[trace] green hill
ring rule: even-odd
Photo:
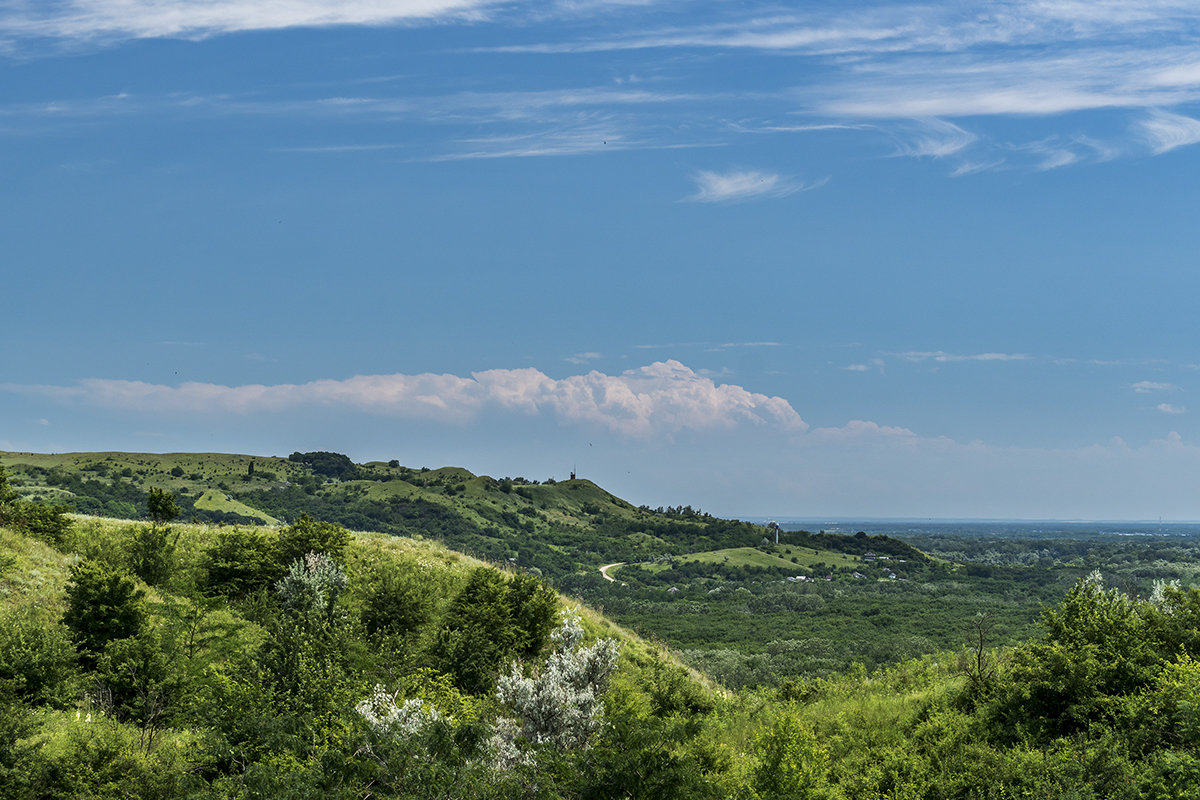
[[[1194,798],[1200,767],[1200,591],[1159,583],[1147,598],[1106,586],[1097,572],[1058,596],[1027,641],[993,649],[994,617],[973,616],[971,645],[870,670],[861,665],[726,693],[686,668],[661,646],[636,637],[597,611],[579,610],[524,568],[499,569],[426,538],[355,532],[302,515],[284,527],[170,524],[70,516],[22,498],[41,493],[36,485],[15,493],[0,470],[0,798],[22,800],[117,797],[169,800],[266,797],[311,798],[738,798],[742,800],[930,798]],[[756,561],[800,556],[809,538],[697,552],[695,558],[621,567],[629,588],[591,576],[639,604],[655,596],[665,618],[703,618],[702,596],[729,597],[740,624],[778,626],[784,607],[811,617],[828,598],[906,589],[900,582],[854,579],[798,587]],[[641,541],[668,541],[680,522],[704,530],[707,520],[672,509]],[[781,661],[813,655],[817,640],[792,638],[770,650]],[[945,572],[960,604],[968,584],[942,562],[913,568]],[[543,496],[568,506],[579,490],[553,483]],[[853,606],[841,610],[841,635],[853,637]],[[898,604],[887,621],[869,623],[880,632],[902,621]],[[841,550],[855,568],[885,569],[858,556]],[[712,570],[756,576],[736,583]],[[474,481],[457,471],[435,477]],[[929,622],[915,607],[910,623]],[[343,469],[332,459],[318,468]]]
[[[81,513],[120,518],[141,518],[147,492],[154,487],[172,492],[182,509],[182,518],[198,522],[261,524],[297,519],[302,513],[357,529],[433,538],[487,560],[540,570],[553,577],[615,561],[643,561],[668,552],[693,552],[757,544],[762,528],[693,512],[683,513],[636,508],[586,479],[538,482],[521,478],[478,476],[462,468],[416,469],[382,461],[358,465],[339,453],[296,453],[286,458],[223,454],[72,453],[52,455],[0,451],[0,459],[22,497],[67,505]]]
[[[951,564],[931,562],[905,543],[881,536],[786,533],[778,546],[763,527],[714,517],[688,507],[637,508],[584,478],[561,481],[475,475],[462,467],[412,468],[395,461],[357,464],[338,452],[309,452],[277,457],[219,454],[76,453],[52,455],[0,453],[21,496],[62,504],[92,515],[143,518],[148,490],[170,491],[186,520],[252,526],[297,520],[304,514],[355,529],[437,542],[486,562],[533,573],[645,636],[656,637],[729,686],[772,685],[790,678],[835,674],[858,662],[873,668],[959,645],[971,616],[984,610],[1000,616],[1000,644],[1029,634],[1040,603],[1060,593],[1081,573],[1077,570],[1034,588],[972,578],[969,590],[958,588],[964,579]],[[605,581],[598,568],[618,561],[617,582]],[[784,582],[801,578],[833,577],[820,585]],[[892,555],[893,561],[868,560],[871,553]]]
[[[583,679],[602,682],[613,711],[662,727],[666,708],[710,708],[722,695],[666,652],[586,608],[560,597],[527,573],[500,570],[435,542],[377,533],[355,533],[305,517],[290,526],[271,528],[152,523],[87,517],[60,518],[60,524],[26,525],[28,506],[0,480],[0,798],[98,797],[363,796],[478,797],[507,784],[506,795],[540,759],[552,763],[604,738],[588,718],[564,717],[569,736],[547,750],[520,734],[523,715],[520,697],[505,702],[496,690],[514,662],[536,675],[557,645],[563,615],[578,614],[586,640],[565,653],[584,653],[603,637],[615,645],[616,669],[608,678],[590,670]],[[517,724],[505,754],[491,750],[493,738],[507,731],[505,719]],[[613,742],[610,772],[619,771],[629,749]],[[394,725],[409,701],[419,709],[402,730]]]

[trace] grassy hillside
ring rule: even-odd
[[[632,715],[654,717],[656,705],[709,707],[721,697],[707,680],[681,666],[670,654],[598,614],[558,596],[525,572],[502,571],[432,540],[353,532],[306,518],[287,528],[242,528],[75,517],[43,538],[0,524],[0,797],[173,797],[288,796],[301,785],[314,796],[379,796],[382,782],[423,787],[413,796],[474,797],[518,780],[500,768],[487,731],[514,713],[495,688],[514,660],[535,674],[556,645],[551,634],[571,608],[578,615],[588,642],[607,637],[620,653],[608,693]],[[417,742],[399,741],[358,709],[379,687],[400,705],[412,699],[428,710]],[[290,590],[296,575],[314,577],[321,568],[341,577],[312,596]],[[409,746],[431,755],[379,777],[381,753],[402,761]],[[520,736],[509,744],[515,767],[533,758],[539,749]],[[0,490],[0,521],[20,519],[21,500]],[[319,549],[330,553],[327,568],[302,555]],[[553,757],[572,752],[565,744]]]
[[[580,628],[567,621],[566,601],[522,567],[499,569],[430,539],[350,531],[305,516],[277,527],[176,524],[67,516],[13,493],[0,471],[0,798],[478,798],[829,798],[961,800],[965,798],[1190,798],[1200,783],[1200,591],[1159,583],[1140,595],[1131,580],[1165,570],[1196,577],[1187,542],[1059,545],[1031,559],[980,543],[981,563],[949,564],[882,537],[794,534],[789,541],[697,550],[620,567],[620,583],[583,571],[616,607],[669,639],[710,645],[690,656],[742,690],[730,694],[682,665],[660,645],[636,637],[601,612],[583,609]],[[895,648],[907,637],[958,620],[964,605],[971,611],[968,647],[938,648],[870,670],[860,659],[839,667],[835,647],[873,629],[870,647]],[[694,511],[627,509],[642,547],[725,529]],[[1023,604],[1028,586],[1046,586],[1050,609],[1022,642],[996,648],[999,603]],[[547,487],[564,513],[594,514],[569,483]],[[1095,572],[1059,590],[1057,583],[1098,558],[1114,569],[1120,591]],[[475,479],[457,469],[426,478],[464,496]],[[357,466],[322,457],[312,463],[353,483],[367,481]],[[837,576],[833,581],[786,581],[804,566]],[[773,672],[773,680],[728,680],[737,670]],[[417,474],[374,481],[430,489]],[[741,636],[766,650],[731,650]]]
[[[202,493],[194,502],[194,508],[201,511],[210,511],[228,515],[235,515],[256,520],[268,525],[277,525],[280,521],[237,500],[218,489],[209,489]]]
[[[799,575],[812,576],[815,564],[827,568],[857,569],[863,564],[862,560],[842,553],[799,547],[793,548],[785,546],[779,547],[744,547],[686,554],[673,559],[673,563],[684,564],[694,563],[783,570]],[[660,572],[671,567],[672,563],[661,562],[647,567],[650,572]]]
[[[402,466],[398,462],[357,464],[336,453],[297,453],[287,458],[221,454],[70,453],[55,455],[1,452],[0,459],[22,497],[66,505],[81,513],[136,519],[144,514],[146,493],[154,487],[173,493],[187,521],[262,524],[293,520],[303,514],[355,528],[431,538],[492,561],[536,569],[553,578],[615,561],[648,562],[663,554],[705,551],[757,544],[764,530],[757,526],[715,518],[690,510],[636,508],[586,479],[534,481],[521,478],[478,476],[462,468],[418,469]]]
[[[974,614],[987,613],[997,620],[996,643],[1010,643],[1031,634],[1040,604],[1060,594],[1086,569],[1065,565],[1053,572],[1031,569],[988,576],[968,574],[947,561],[932,561],[903,542],[885,537],[787,533],[777,547],[767,529],[746,523],[718,519],[689,508],[638,509],[585,479],[539,482],[517,477],[478,476],[461,467],[409,468],[396,462],[357,464],[336,453],[321,452],[271,458],[221,454],[157,454],[85,453],[50,455],[0,453],[21,495],[112,517],[143,517],[149,489],[170,491],[183,510],[182,519],[255,526],[296,520],[303,514],[356,529],[437,542],[487,562],[537,574],[641,634],[662,641],[729,686],[775,685],[789,678],[832,675],[860,663],[872,669],[962,644]],[[598,567],[621,561],[613,584],[599,576]],[[831,576],[831,582],[789,583],[786,578]]]
[[[1091,578],[1068,592],[1031,640],[1011,649],[937,653],[871,672],[859,666],[828,677],[786,681],[776,689],[727,694],[595,611],[583,610],[584,641],[568,646],[546,634],[570,601],[546,592],[524,572],[498,570],[430,540],[348,531],[309,520],[274,529],[160,524],[80,517],[38,539],[25,523],[0,528],[0,797],[13,799],[131,797],[160,800],[259,797],[330,798],[738,798],[742,800],[930,798],[1194,798],[1200,746],[1194,700],[1200,684],[1200,592],[1163,587],[1152,600],[1132,598]],[[611,637],[620,649],[615,671],[576,696],[558,677],[602,650],[598,637]],[[20,502],[0,490],[0,520],[21,520]],[[290,561],[291,555],[319,547],[333,556]],[[526,677],[504,678],[513,659]]]

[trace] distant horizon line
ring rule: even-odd
[[[722,517],[750,522],[761,520],[765,522],[773,520],[782,523],[800,523],[815,522],[838,523],[984,523],[1057,524],[1086,524],[1090,525],[1109,524],[1132,525],[1200,525],[1200,519],[1113,519],[1057,518],[985,517],[928,517],[822,516],[756,515],[719,515]]]

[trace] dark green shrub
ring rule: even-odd
[[[91,560],[85,560],[72,568],[67,591],[68,607],[62,620],[73,633],[76,645],[86,663],[93,663],[109,642],[134,636],[142,629],[145,620],[144,593],[129,575],[108,565]]]
[[[307,514],[302,514],[296,522],[280,530],[275,546],[275,563],[277,572],[281,576],[293,562],[312,552],[323,553],[336,561],[342,561],[345,549],[351,539],[349,531],[339,525],[316,520]]]
[[[25,607],[0,614],[0,684],[15,697],[33,705],[65,706],[74,700],[74,683],[77,677],[75,665],[76,653],[69,630],[33,607]]]
[[[154,586],[161,584],[171,575],[174,565],[177,534],[173,533],[170,527],[163,525],[134,525],[127,529],[129,537],[126,541],[126,558],[130,571],[148,584]]]
[[[275,549],[263,533],[255,529],[234,528],[218,532],[216,543],[205,553],[203,560],[206,573],[206,586],[209,591],[235,598],[242,598],[268,585],[277,578],[278,572]]]
[[[456,686],[465,692],[477,694],[489,692],[493,687],[497,676],[516,657],[530,657],[540,651],[547,641],[557,617],[557,596],[536,578],[520,574],[508,582],[502,574],[490,568],[480,567],[472,572],[465,587],[453,600],[445,617],[433,652],[441,669],[454,677]]]

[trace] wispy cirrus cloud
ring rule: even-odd
[[[1200,120],[1185,116],[1160,110],[1156,110],[1135,125],[1155,154],[1161,154],[1177,148],[1200,142]]]
[[[683,199],[688,202],[709,203],[732,203],[755,199],[784,197],[795,193],[819,188],[825,181],[806,184],[781,174],[756,170],[735,170],[724,172],[702,171],[695,173],[696,192]]]
[[[243,2],[239,0],[175,0],[165,3],[154,0],[50,0],[36,4],[14,4],[0,14],[0,32],[15,35],[80,40],[144,38],[203,38],[220,34],[301,27],[324,27],[344,25],[374,26],[399,24],[416,21],[477,20],[484,18],[500,0],[276,0],[264,3]]]
[[[756,341],[752,342],[726,342],[709,346],[705,348],[706,352],[722,352],[733,349],[744,348],[776,348],[782,346],[780,342],[768,341]]]
[[[994,3],[889,5],[870,8],[819,8],[786,14],[766,5],[744,7],[742,13],[711,14],[690,23],[645,27],[622,34],[509,48],[515,50],[564,53],[656,49],[762,52],[794,59],[797,74],[820,75],[819,79],[799,80],[787,90],[808,118],[789,125],[770,123],[744,125],[751,132],[806,131],[873,124],[898,139],[903,155],[963,158],[953,174],[968,175],[1009,163],[1037,170],[1054,169],[1129,152],[1162,153],[1200,137],[1187,119],[1168,110],[1200,101],[1200,63],[1195,46],[1200,37],[1200,7],[1188,2],[1076,3],[1041,0],[1010,0]],[[1050,116],[1109,109],[1160,109],[1134,128],[1134,140],[1128,148],[1077,132],[1056,143],[995,141],[948,121],[970,116]],[[907,120],[940,120],[950,128],[913,135]],[[985,152],[966,159],[965,151],[975,144]]]
[[[356,153],[394,150],[405,146],[401,143],[377,143],[375,144],[352,144],[282,147],[276,148],[276,152],[287,153]]]
[[[1173,415],[1177,415],[1186,413],[1186,409],[1185,407],[1168,403],[1162,403],[1156,406],[1156,408],[1160,412]]]
[[[442,161],[584,154],[639,149],[667,149],[714,146],[721,142],[711,134],[695,134],[685,139],[662,122],[676,115],[661,109],[671,105],[692,105],[704,99],[690,94],[604,86],[582,86],[549,90],[407,93],[399,86],[394,94],[357,94],[278,98],[262,97],[255,94],[129,94],[0,105],[0,121],[9,121],[13,132],[32,134],[79,124],[110,124],[129,117],[164,117],[180,120],[211,117],[277,117],[352,124],[384,122],[391,126],[424,127],[437,132],[431,143],[370,141],[329,143],[281,142],[270,149],[274,152],[302,154],[357,154],[403,150],[405,160]]]
[[[1173,391],[1178,388],[1173,384],[1165,382],[1159,382],[1144,380],[1132,384],[1131,387],[1136,393],[1150,393],[1164,391]]]
[[[934,118],[918,120],[915,125],[896,132],[902,136],[897,153],[904,156],[941,158],[959,153],[977,140],[977,136],[952,123]]]
[[[908,361],[917,362],[929,360],[941,363],[978,361],[985,362],[1030,361],[1034,356],[1027,354],[1016,354],[993,352],[973,354],[956,354],[943,351],[909,351],[890,354]]]
[[[455,423],[469,422],[488,410],[554,417],[566,422],[592,424],[633,437],[671,434],[680,430],[726,428],[741,424],[772,425],[788,431],[805,431],[808,426],[785,399],[752,392],[738,385],[719,384],[676,361],[668,360],[610,375],[596,371],[555,380],[535,368],[486,370],[465,377],[447,374],[400,374],[359,376],[342,380],[321,380],[300,384],[230,386],[191,382],[173,386],[126,380],[88,379],[69,386],[49,386],[0,384],[0,390],[44,397],[60,401],[145,413],[196,414],[230,413],[243,414],[277,413],[297,408],[317,406]]]
[[[730,135],[850,130],[871,132],[893,139],[897,155],[951,160],[950,175],[965,176],[1006,167],[1045,171],[1132,154],[1161,154],[1200,141],[1200,122],[1187,115],[1187,105],[1200,103],[1200,8],[1190,1],[1152,0],[1143,3],[1018,0],[948,4],[890,4],[867,7],[819,6],[792,12],[759,0],[743,4],[702,4],[640,0],[565,0],[539,4],[522,0],[281,0],[260,4],[229,0],[54,0],[0,5],[0,48],[24,41],[105,42],[136,38],[205,38],[230,33],[307,27],[465,24],[500,33],[505,45],[468,48],[474,52],[578,55],[606,51],[656,51],[634,73],[659,72],[687,92],[653,92],[621,77],[614,86],[361,97],[348,87],[373,80],[354,75],[343,82],[350,96],[279,100],[210,98],[207,107],[212,112],[363,116],[453,126],[436,137],[443,149],[413,158],[438,161],[589,154],[620,150],[723,145]],[[986,117],[1049,117],[1116,109],[1126,115],[1116,142],[1109,131],[1063,130],[1022,143],[988,134]],[[814,186],[752,170],[701,174],[692,202],[726,202],[787,194]],[[746,71],[756,83],[733,92],[680,66],[662,67],[664,49],[702,55],[709,51],[747,59],[768,55],[783,69]],[[389,144],[281,141],[278,149],[299,153],[366,152]],[[92,115],[148,113],[143,102],[91,103]],[[597,21],[597,35],[580,37],[580,18]],[[73,113],[46,105],[43,121]],[[87,102],[65,101],[84,114]]]
[[[1035,158],[1034,168],[1039,171],[1045,171],[1055,169],[1075,164],[1081,159],[1081,155],[1069,146],[1054,140],[1045,140],[1026,144],[1019,149],[1031,155]]]

